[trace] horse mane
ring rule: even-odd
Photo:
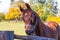
[[[42,34],[42,29],[41,31],[42,27],[40,26],[44,25],[41,20],[38,14],[34,11],[31,11],[34,13],[32,13],[35,17],[35,21],[34,25],[36,29],[36,35],[41,36]],[[41,23],[42,23],[42,24],[41,25]],[[37,27],[36,28],[36,26],[37,26]]]

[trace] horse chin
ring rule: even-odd
[[[31,35],[32,34],[28,31],[25,31],[27,35]]]
[[[27,30],[25,31],[27,35],[33,35],[34,34],[34,30],[28,30],[30,31]]]

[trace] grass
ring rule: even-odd
[[[3,21],[5,22],[0,22],[0,31],[14,31],[15,34],[22,35],[26,35],[24,29],[25,31],[24,27],[24,23],[22,22],[12,22],[11,20],[10,24],[8,21]],[[15,40],[16,40],[16,39],[15,38]]]

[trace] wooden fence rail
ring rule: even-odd
[[[23,36],[15,35],[14,38],[17,39],[29,40],[55,40],[57,39],[49,38],[37,36]]]
[[[17,39],[28,40],[56,40],[52,38],[41,37],[39,36],[27,36],[15,35],[13,31],[0,31],[0,40],[12,40]]]

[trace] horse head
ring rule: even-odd
[[[20,9],[23,14],[22,19],[23,17],[23,21],[25,22],[25,30],[28,35],[32,35],[35,31],[35,18],[36,20],[34,12],[32,10],[29,5],[30,4],[25,3],[25,4],[27,8],[28,9],[23,9],[21,6]]]

